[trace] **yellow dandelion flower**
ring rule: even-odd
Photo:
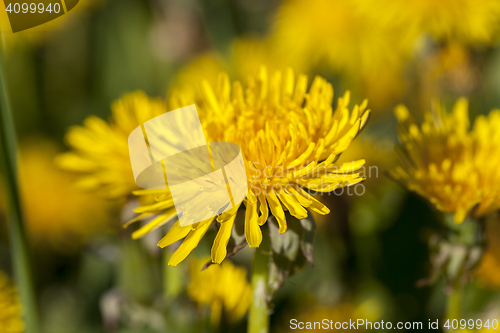
[[[64,171],[60,170],[53,161],[59,150],[56,144],[46,139],[32,138],[24,141],[20,146],[19,173],[20,191],[26,227],[31,240],[40,245],[49,245],[54,249],[67,251],[80,245],[86,238],[99,232],[109,232],[114,229],[111,224],[110,211],[112,204],[104,199],[96,198],[91,194],[80,191],[73,186],[74,176]]]
[[[484,216],[500,207],[500,190],[498,186],[500,179],[495,167],[500,161],[500,136],[497,129],[500,124],[500,110],[492,111],[488,117],[481,116],[476,121],[471,132],[468,114],[468,101],[463,98],[457,101],[451,114],[447,114],[442,105],[436,104],[434,112],[425,113],[423,122],[419,127],[406,108],[401,105],[396,108],[395,112],[400,124],[399,133],[403,148],[400,153],[401,166],[395,169],[393,175],[411,190],[426,198],[440,210],[444,212],[453,213],[456,224],[462,222],[476,206],[473,215],[478,216]]]
[[[212,323],[218,324],[221,318],[223,311],[230,322],[235,322],[241,319],[247,312],[250,306],[252,297],[252,292],[250,284],[247,280],[247,273],[244,268],[236,266],[228,260],[221,265],[211,265],[202,271],[203,265],[207,262],[208,258],[205,260],[196,260],[191,264],[190,273],[191,279],[187,290],[190,297],[200,305],[210,305]]]
[[[2,333],[20,333],[24,332],[24,325],[21,318],[21,308],[17,292],[11,281],[3,271],[0,271],[0,327]]]
[[[500,30],[500,2],[496,0],[443,0],[439,1],[429,0],[411,0],[407,1],[391,0],[379,2],[379,7],[385,9],[380,14],[380,19],[392,25],[399,25],[415,38],[420,34],[427,33],[440,41],[452,40],[466,44],[485,45],[491,45],[496,39]]]
[[[329,214],[329,209],[310,195],[307,191],[329,192],[341,187],[357,184],[365,179],[356,172],[364,165],[364,159],[338,166],[334,164],[335,159],[348,148],[351,142],[366,123],[369,113],[366,100],[349,111],[349,93],[338,99],[336,107],[332,108],[333,96],[333,87],[321,77],[316,77],[308,90],[307,76],[301,74],[295,79],[292,69],[284,73],[278,71],[268,77],[267,70],[263,67],[257,76],[249,77],[246,87],[237,80],[231,86],[228,75],[222,72],[215,88],[205,81],[200,84],[198,92],[189,96],[196,96],[198,111],[208,142],[231,142],[240,145],[245,160],[249,192],[244,202],[246,209],[244,227],[246,240],[250,247],[258,247],[262,240],[261,227],[271,214],[277,219],[281,234],[287,230],[285,210],[300,220],[308,216],[306,208],[321,214]],[[169,264],[175,266],[187,257],[200,241],[215,220],[211,218],[191,226],[181,227],[178,220],[158,245],[164,247],[184,238],[183,243],[169,260]],[[134,221],[159,214],[154,220],[132,234],[136,239],[176,218],[169,190],[141,190],[134,193],[141,195],[156,195],[156,203],[139,207],[134,211],[141,214]],[[216,220],[219,229],[212,248],[212,262],[221,263],[227,255],[227,246],[239,206],[218,216]],[[193,103],[185,95],[173,92],[169,102],[169,108],[176,109]]]
[[[116,198],[125,197],[138,188],[133,178],[128,149],[128,137],[131,131],[142,123],[167,111],[165,102],[160,99],[151,99],[145,93],[137,91],[126,95],[112,104],[112,118],[110,123],[92,115],[86,119],[83,126],[74,126],[67,133],[65,139],[67,143],[73,150],[58,157],[57,162],[63,169],[82,174],[77,184],[80,188],[90,190],[100,190],[106,197]]]

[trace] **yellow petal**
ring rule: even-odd
[[[143,219],[148,216],[152,215],[154,213],[143,213],[128,221],[122,225],[123,228],[127,228],[132,224],[138,221]]]
[[[141,190],[136,190],[132,191],[133,194],[137,196],[148,195],[154,195],[170,193],[170,190],[164,189],[139,189]]]
[[[157,246],[163,248],[170,245],[179,240],[187,236],[190,231],[191,231],[191,227],[189,226],[181,227],[180,225],[180,221],[177,221],[170,229],[166,235],[158,242]]]
[[[237,212],[241,204],[238,204],[238,205],[224,212],[217,217],[217,221],[221,223],[225,222],[232,218]]]
[[[55,163],[62,168],[68,170],[80,172],[91,172],[96,170],[99,168],[98,164],[86,158],[82,157],[75,153],[65,153],[60,155],[55,158]]]
[[[292,216],[296,217],[298,219],[302,219],[307,218],[308,215],[307,210],[302,207],[298,201],[294,199],[294,197],[286,193],[284,192],[286,191],[281,191],[279,194],[279,198],[288,210]]]
[[[261,214],[258,219],[258,224],[261,226],[266,223],[269,213],[268,206],[264,193],[260,193],[258,197],[260,204],[260,210]]]
[[[210,218],[210,219],[203,221],[204,225],[195,230],[193,230],[189,233],[180,246],[169,259],[168,265],[172,266],[176,266],[186,258],[193,250],[199,243],[213,222],[214,218]]]
[[[212,262],[219,264],[224,260],[227,254],[227,245],[230,238],[233,225],[237,214],[235,213],[230,219],[225,222],[220,224],[220,227],[213,244],[211,252]]]
[[[324,215],[329,214],[330,211],[329,208],[308,194],[308,193],[301,189],[299,189],[299,193],[307,199],[312,201],[312,204],[308,208],[319,214]]]
[[[245,221],[245,236],[248,243],[250,247],[258,247],[262,240],[262,233],[258,223],[257,204],[255,197],[250,191],[247,197],[247,201]]]
[[[136,231],[132,233],[132,237],[133,239],[137,239],[142,237],[148,233],[155,230],[160,227],[166,224],[175,219],[177,219],[177,214],[175,209],[169,209],[164,213],[160,215]]]
[[[155,203],[150,205],[146,205],[138,207],[133,210],[136,213],[141,214],[139,213],[156,212],[170,208],[174,205],[173,200],[174,199],[170,199],[170,200],[163,201]]]
[[[464,209],[460,209],[456,211],[454,215],[454,222],[457,224],[461,224],[467,215],[467,211]]]
[[[405,123],[410,117],[410,113],[406,106],[402,104],[398,104],[395,108],[394,113],[400,123]]]
[[[370,110],[367,110],[362,116],[359,130],[361,131],[366,125],[370,116],[371,112]]]
[[[299,188],[297,185],[297,189],[294,187],[289,186],[287,189],[288,192],[304,207],[308,207],[313,204],[312,200],[307,199],[303,196],[298,193],[297,190]]]
[[[281,205],[281,204],[276,196],[273,191],[270,191],[266,196],[266,198],[268,202],[272,213],[276,218],[278,222],[279,226],[279,233],[283,233],[287,230],[287,226],[285,214]]]
[[[305,152],[303,153],[297,158],[293,161],[289,163],[288,168],[292,168],[300,165],[305,162],[308,158],[313,152],[316,145],[315,143],[311,142]]]

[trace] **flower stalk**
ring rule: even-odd
[[[271,257],[270,242],[269,234],[267,224],[262,228],[263,234],[262,242],[258,248],[256,248],[252,267],[251,275],[252,301],[249,314],[248,333],[265,333],[269,332],[270,317],[269,300],[271,297],[268,286],[269,282],[270,261]]]
[[[461,286],[455,286],[451,292],[448,296],[447,303],[447,310],[446,319],[450,319],[451,322],[454,319],[460,320],[462,317],[461,318],[462,313],[461,308],[462,301],[463,287]]]
[[[169,249],[165,250],[167,251],[163,251],[162,259],[163,273],[163,284],[164,296],[166,300],[171,301],[181,293],[183,288],[183,272],[176,268],[168,265],[168,260],[174,252]]]
[[[8,212],[8,221],[9,237],[15,278],[17,287],[20,293],[20,296],[26,333],[36,333],[38,330],[38,319],[34,289],[30,264],[28,246],[25,232],[22,220],[22,215],[18,184],[17,169],[17,151],[16,134],[9,101],[6,82],[6,78],[3,55],[3,48],[0,46],[0,162],[0,166],[4,179],[4,185],[7,196]]]
[[[445,224],[448,226],[449,234],[447,241],[449,245],[447,265],[445,272],[445,276],[448,282],[446,318],[451,321],[455,319],[460,320],[462,317],[462,310],[463,298],[466,285],[470,279],[471,270],[475,267],[482,257],[484,241],[482,230],[483,221],[470,218],[465,219],[462,223],[455,223],[455,218],[450,214],[445,215]]]

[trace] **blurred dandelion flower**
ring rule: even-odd
[[[65,139],[73,151],[60,155],[56,161],[63,169],[82,174],[77,184],[80,188],[88,190],[98,190],[108,197],[115,198],[122,198],[130,195],[131,191],[138,189],[133,177],[128,150],[128,136],[132,130],[146,121],[168,111],[163,100],[149,98],[145,93],[137,91],[126,95],[112,104],[112,118],[109,123],[95,116],[91,116],[86,119],[83,126],[74,126],[67,133]]]
[[[412,48],[408,40],[402,39],[400,29],[393,25],[380,23],[380,5],[378,1],[366,0],[353,0],[349,1],[337,0],[290,0],[284,2],[278,14],[275,30],[270,39],[280,57],[297,68],[306,71],[312,68],[327,68],[344,75],[349,80],[355,80],[368,94],[371,103],[383,104],[402,93],[404,85],[402,78],[403,65]]]
[[[109,232],[114,229],[111,224],[110,212],[113,204],[101,198],[97,198],[89,193],[84,193],[73,186],[74,176],[64,171],[60,170],[53,161],[59,150],[55,144],[47,139],[32,138],[23,141],[20,147],[19,172],[21,196],[27,231],[31,239],[39,245],[50,246],[54,249],[67,251],[80,245],[86,238],[99,232]]]
[[[423,122],[419,127],[406,108],[401,105],[397,106],[395,112],[399,122],[399,136],[403,149],[398,150],[401,166],[394,169],[393,176],[413,191],[426,198],[441,211],[454,214],[455,223],[460,223],[470,214],[478,217],[486,215],[500,208],[500,175],[496,169],[500,159],[500,134],[497,129],[500,125],[500,110],[493,110],[488,117],[482,116],[478,117],[471,132],[468,114],[468,101],[462,97],[455,104],[451,114],[447,114],[443,106],[437,103],[433,112],[425,113]]]
[[[272,213],[278,222],[280,234],[287,230],[285,210],[298,219],[304,219],[308,214],[306,208],[321,214],[329,214],[329,209],[310,195],[306,190],[321,192],[330,192],[341,187],[353,185],[365,180],[357,172],[364,164],[364,159],[339,166],[334,165],[335,159],[348,148],[351,142],[365,125],[369,115],[366,100],[349,111],[349,92],[339,99],[336,108],[332,109],[333,87],[321,77],[316,77],[308,91],[306,75],[300,75],[296,80],[292,69],[283,73],[278,71],[269,77],[264,66],[257,76],[249,77],[246,88],[238,80],[231,85],[226,73],[221,74],[215,89],[206,81],[202,82],[197,93],[172,92],[168,107],[175,109],[191,104],[190,98],[195,97],[203,128],[209,142],[231,142],[240,145],[245,159],[249,192],[244,202],[246,206],[244,231],[247,243],[252,247],[258,247],[262,240],[261,227]],[[198,244],[214,220],[213,218],[183,228],[177,221],[158,245],[163,248],[185,237],[182,244],[169,260],[169,264],[175,266],[187,257]],[[156,195],[156,203],[139,207],[134,211],[141,214],[133,222],[149,217],[153,214],[160,214],[155,219],[134,233],[133,237],[138,238],[176,218],[171,196],[168,190],[138,190],[135,195]],[[235,221],[238,206],[216,217],[219,229],[212,248],[212,262],[221,263],[227,255],[227,246]]]
[[[247,273],[244,268],[236,266],[230,260],[226,261],[221,265],[211,265],[202,271],[202,268],[208,259],[203,260],[196,260],[191,263],[190,274],[191,279],[187,290],[190,297],[200,305],[209,305],[211,312],[211,320],[213,324],[217,325],[220,321],[223,311],[230,322],[235,322],[242,318],[247,312],[250,306],[252,296],[252,292],[250,284],[247,280]]]
[[[451,40],[466,44],[481,45],[491,45],[496,39],[500,30],[500,2],[496,0],[443,0],[439,1],[429,0],[412,0],[403,2],[398,0],[385,0],[377,4],[385,10],[380,11],[380,20],[388,24],[401,26],[407,34],[407,38],[413,39],[426,32],[439,41]]]
[[[21,318],[21,307],[16,289],[10,280],[4,272],[0,270],[0,327],[2,333],[20,333],[24,332],[24,325]]]
[[[202,78],[207,81],[210,85],[215,86],[220,73],[227,72],[230,77],[240,80],[244,80],[249,76],[253,76],[263,64],[270,72],[276,70],[285,70],[287,67],[283,65],[285,61],[277,55],[276,49],[273,45],[272,41],[268,39],[244,38],[238,38],[232,43],[229,54],[227,58],[216,52],[210,51],[204,53],[200,55],[180,70],[177,74],[173,83],[174,89],[180,89],[191,86]]]

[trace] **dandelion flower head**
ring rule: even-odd
[[[470,45],[490,45],[495,42],[500,31],[500,2],[496,0],[442,0],[438,1],[430,0],[411,0],[407,1],[387,0],[379,3],[380,8],[385,8],[380,14],[381,20],[393,25],[399,25],[409,34],[407,38],[415,38],[422,34],[429,34],[439,41],[453,41]]]
[[[207,260],[196,260],[191,263],[190,273],[191,279],[187,290],[190,297],[200,305],[210,305],[212,323],[219,323],[223,311],[230,322],[235,322],[242,318],[247,312],[250,306],[252,296],[252,292],[250,284],[247,279],[247,273],[244,268],[236,266],[229,260],[220,265],[211,265],[202,270],[203,266]]]
[[[321,70],[328,69],[363,87],[363,91],[368,94],[371,104],[377,103],[383,105],[404,91],[404,83],[401,77],[404,62],[410,53],[411,47],[406,39],[401,38],[400,29],[393,25],[382,24],[380,18],[380,2],[369,0],[353,0],[349,1],[337,0],[290,0],[283,2],[278,14],[274,31],[270,38],[276,49],[277,54],[295,67],[301,69],[308,70],[320,68]]]
[[[500,125],[500,110],[494,110],[487,116],[478,117],[471,131],[468,113],[468,101],[463,98],[456,102],[451,113],[447,113],[442,105],[437,103],[433,111],[425,113],[423,123],[419,127],[407,108],[401,105],[396,108],[396,115],[399,121],[399,135],[402,147],[399,153],[401,164],[393,173],[394,177],[403,183],[411,190],[426,198],[440,210],[453,214],[456,223],[461,223],[468,215],[483,216],[500,208],[500,176],[495,167],[500,161],[500,135],[497,130]]]
[[[262,240],[261,227],[271,214],[276,218],[281,234],[287,230],[285,211],[299,220],[308,216],[307,209],[323,214],[329,213],[329,209],[310,195],[307,191],[330,192],[338,188],[355,184],[365,180],[356,171],[364,165],[364,159],[337,166],[334,161],[349,145],[366,123],[369,113],[366,100],[349,111],[349,93],[344,94],[333,108],[333,87],[321,77],[316,77],[309,88],[306,75],[299,75],[296,79],[293,70],[284,72],[276,71],[271,76],[263,66],[257,75],[249,77],[245,86],[238,80],[231,84],[227,74],[221,74],[215,87],[203,80],[193,93],[173,92],[169,100],[169,109],[176,109],[193,103],[193,95],[206,137],[209,142],[230,142],[238,144],[241,148],[246,166],[249,191],[244,202],[246,209],[244,225],[245,238],[249,246],[258,247]],[[139,207],[134,211],[140,214],[133,222],[159,213],[156,218],[134,233],[132,237],[137,238],[177,218],[169,190],[141,190],[134,193],[141,195],[156,195],[156,203]],[[182,228],[178,220],[158,245],[164,247],[184,238],[183,243],[171,257],[169,263],[175,266],[189,255],[214,222],[213,218]],[[221,263],[227,255],[227,246],[235,220],[238,206],[216,217],[216,223],[219,227],[212,249],[212,262]]]

